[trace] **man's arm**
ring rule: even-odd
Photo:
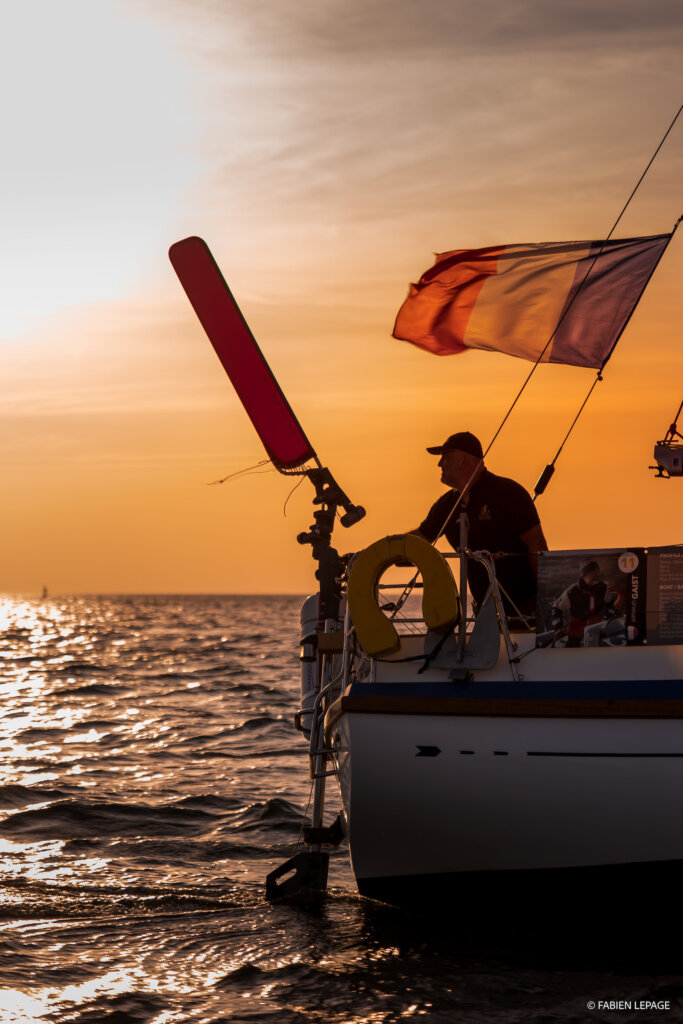
[[[540,551],[548,551],[548,546],[540,522],[520,535],[520,539],[526,548],[531,566],[535,577],[537,577],[538,563],[537,553]]]

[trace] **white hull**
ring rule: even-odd
[[[341,716],[336,731],[340,768],[339,776],[354,872],[358,879],[483,871],[541,870],[683,859],[683,733],[680,720],[612,720],[476,717],[351,713]],[[440,749],[437,756],[421,756],[419,747]]]
[[[372,675],[349,686],[328,715],[327,741],[334,750],[353,868],[361,892],[373,893],[373,885],[405,884],[435,878],[516,872],[550,873],[631,865],[662,865],[679,861],[683,878],[683,652],[681,648],[535,651],[523,660],[524,678],[512,681],[503,659],[471,681],[449,681],[448,669],[433,666],[418,677],[415,664],[401,659],[424,640],[406,637],[396,658],[373,662]]]

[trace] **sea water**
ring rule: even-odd
[[[669,1021],[683,1019],[680,939],[663,939],[662,908],[653,908],[653,930],[636,932],[615,943],[597,905],[586,921],[584,935],[567,940],[562,923],[538,936],[482,920],[475,931],[451,908],[446,915],[434,906],[410,913],[359,898],[344,845],[331,853],[329,896],[316,910],[267,903],[264,894],[264,876],[299,850],[311,800],[307,746],[291,722],[298,703],[298,625],[301,597],[205,596],[108,596],[47,599],[0,598],[0,855],[0,1022],[69,1024],[307,1022],[354,1024],[414,1021],[473,1024],[488,1022]],[[333,783],[326,798],[330,820],[339,808]]]

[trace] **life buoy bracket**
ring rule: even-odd
[[[379,606],[377,588],[380,576],[390,565],[405,561],[413,564],[420,572],[423,582],[422,614],[428,629],[439,632],[447,632],[460,621],[462,613],[458,589],[448,563],[441,553],[425,540],[415,534],[400,534],[382,538],[360,552],[353,561],[347,587],[347,598],[349,613],[360,645],[371,658],[393,653],[399,649],[400,640],[393,622],[384,614]]]

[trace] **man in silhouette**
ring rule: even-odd
[[[526,490],[514,480],[491,473],[484,465],[482,445],[469,431],[452,434],[442,445],[427,448],[428,453],[440,456],[441,479],[450,489],[437,500],[419,527],[414,533],[433,543],[443,534],[455,550],[460,544],[459,516],[465,511],[468,521],[468,548],[473,551],[481,550],[490,552],[495,558],[496,574],[504,595],[506,610],[513,615],[518,611],[528,615],[535,611],[536,597],[537,553],[548,548],[534,503]],[[482,564],[468,559],[468,583],[475,603],[480,606],[489,585],[488,573]]]

